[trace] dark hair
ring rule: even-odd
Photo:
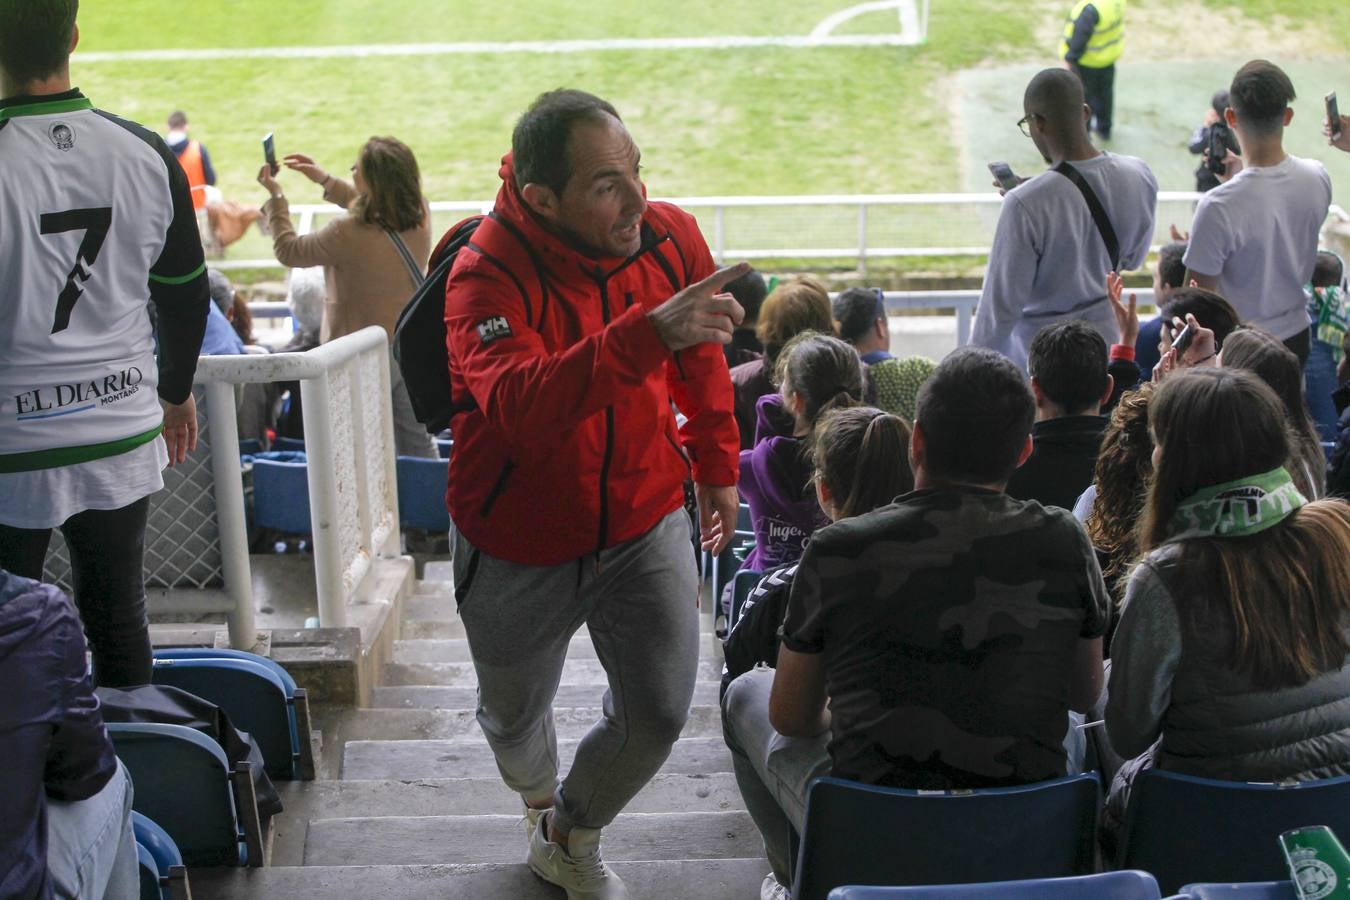
[[[1350,506],[1335,500],[1310,503],[1277,524],[1250,536],[1186,539],[1181,544],[1177,572],[1183,583],[1172,593],[1180,615],[1197,623],[1216,614],[1227,619],[1233,628],[1228,663],[1264,690],[1301,685],[1321,673],[1342,668],[1348,647],[1341,625],[1350,606]],[[1147,551],[1166,541],[1177,504],[1204,488],[1266,472],[1283,464],[1288,446],[1282,405],[1272,390],[1251,373],[1227,368],[1188,369],[1162,382],[1150,407],[1150,423],[1162,449],[1146,505],[1140,545]]]
[[[1216,351],[1222,348],[1226,339],[1240,324],[1239,314],[1228,301],[1216,293],[1201,288],[1183,287],[1173,292],[1163,309],[1162,314],[1165,322],[1171,323],[1175,317],[1184,320],[1187,314],[1194,315],[1200,325],[1215,332]]]
[[[811,276],[800,276],[779,282],[764,301],[756,328],[756,335],[764,347],[764,359],[767,370],[772,374],[776,368],[779,355],[787,343],[795,336],[807,331],[832,334],[834,327],[828,292],[823,283]]]
[[[1041,70],[1029,82],[1024,94],[1024,105],[1028,113],[1040,115],[1045,121],[1045,130],[1063,139],[1077,136],[1080,131],[1086,134],[1086,125],[1082,116],[1082,109],[1085,102],[1083,85],[1078,75],[1066,69],[1057,67]]]
[[[724,290],[732,295],[744,311],[743,327],[755,324],[768,291],[766,282],[762,274],[756,270],[752,269],[743,275],[726,284]]]
[[[1181,242],[1172,242],[1163,246],[1159,251],[1158,270],[1162,284],[1174,289],[1181,288],[1185,280],[1186,267],[1183,260],[1188,245]]]
[[[1267,332],[1252,328],[1240,328],[1230,335],[1223,348],[1222,367],[1251,371],[1272,389],[1283,405],[1285,419],[1295,438],[1288,463],[1290,474],[1303,493],[1310,499],[1320,495],[1324,488],[1325,457],[1304,396],[1304,373],[1297,356],[1277,338]]]
[[[419,169],[411,149],[393,137],[371,137],[361,149],[357,164],[366,183],[367,193],[353,205],[353,214],[363,222],[400,232],[415,228],[422,224],[425,216],[425,202],[422,195]]]
[[[926,470],[935,479],[978,484],[1005,484],[1016,469],[1035,416],[1034,398],[1024,375],[1009,359],[987,348],[963,347],[952,352],[941,362],[921,388],[917,403],[916,426],[923,431]]]
[[[1257,133],[1271,133],[1282,129],[1285,110],[1296,97],[1293,85],[1286,73],[1276,65],[1264,59],[1250,61],[1239,69],[1230,85],[1230,104],[1243,126]]]
[[[180,110],[175,110],[169,116],[167,122],[168,127],[172,129],[180,129],[188,125],[188,119],[185,113]]]
[[[1212,95],[1211,101],[1211,105],[1216,114],[1222,116],[1231,103],[1229,90],[1225,88],[1221,88]]]
[[[257,343],[253,330],[253,317],[247,301],[240,295],[236,293],[232,301],[230,323],[243,344],[249,345]]]
[[[874,510],[913,490],[914,482],[908,461],[910,429],[903,419],[872,407],[854,407],[828,411],[817,421],[812,440],[812,453],[817,477],[830,491],[842,519]]]
[[[1080,321],[1069,321],[1043,327],[1033,338],[1028,352],[1028,371],[1046,398],[1064,409],[1066,414],[1079,415],[1101,401],[1106,392],[1109,377],[1106,341],[1096,329]]]
[[[1089,515],[1084,524],[1094,547],[1109,558],[1102,569],[1108,584],[1116,584],[1116,600],[1123,595],[1124,581],[1121,577],[1136,558],[1138,545],[1137,524],[1143,508],[1152,465],[1153,442],[1148,426],[1148,410],[1156,385],[1146,381],[1139,389],[1125,393],[1113,411],[1103,434],[1094,469],[1095,498]]]
[[[779,356],[775,370],[775,382],[786,392],[796,392],[804,401],[803,417],[808,426],[814,426],[821,413],[830,408],[846,408],[861,403],[864,391],[861,361],[854,347],[833,336],[814,332],[803,332],[788,342]]]
[[[20,86],[49,77],[68,65],[70,45],[78,12],[78,0],[0,0],[0,67],[13,82]]]
[[[1312,287],[1339,287],[1344,277],[1344,269],[1342,261],[1339,256],[1330,251],[1318,251],[1314,271],[1310,282]]]
[[[582,123],[604,123],[608,117],[621,122],[619,114],[610,103],[589,93],[573,89],[558,89],[540,95],[516,123],[512,136],[512,155],[516,185],[521,188],[530,183],[542,184],[558,195],[562,194],[571,176],[570,138],[576,125]]]
[[[839,336],[848,343],[855,344],[872,330],[876,322],[885,316],[884,301],[879,290],[870,288],[854,287],[841,292],[832,301],[832,314],[838,328]]]

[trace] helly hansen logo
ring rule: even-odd
[[[495,316],[478,324],[477,329],[482,344],[486,346],[499,339],[511,337],[512,331],[508,322],[504,316]]]

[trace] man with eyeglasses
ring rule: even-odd
[[[1000,213],[970,343],[1000,351],[1025,370],[1030,341],[1045,325],[1080,319],[1098,330],[1110,346],[1120,335],[1105,289],[1106,273],[1139,268],[1145,262],[1154,229],[1158,184],[1148,165],[1138,158],[1096,150],[1089,139],[1087,125],[1092,113],[1084,100],[1082,84],[1071,71],[1047,68],[1033,77],[1024,94],[1024,117],[1017,123],[1051,168],[1008,191]]]

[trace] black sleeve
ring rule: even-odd
[[[142,126],[98,109],[98,114],[136,135],[158,153],[164,163],[169,184],[173,215],[161,253],[148,274],[150,296],[157,309],[159,348],[159,397],[170,404],[183,403],[190,394],[196,365],[205,331],[210,297],[203,249],[186,174],[163,139]]]
[[[762,663],[775,667],[780,643],[779,632],[786,612],[787,602],[797,565],[793,563],[766,573],[746,599],[739,618],[724,642],[724,666],[721,692],[723,693],[735,678]]]
[[[217,176],[213,167],[209,153],[204,145],[199,144],[203,167],[203,172],[206,184],[214,186],[217,180]]]
[[[1074,64],[1079,60],[1086,50],[1091,37],[1100,19],[1099,13],[1094,5],[1087,4],[1075,22],[1073,34],[1068,41],[1068,50],[1065,55],[1065,59]]]

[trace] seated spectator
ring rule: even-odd
[[[821,508],[832,522],[871,511],[913,490],[913,477],[907,460],[910,428],[903,419],[870,406],[829,411],[821,416],[811,438],[815,492]],[[780,630],[798,563],[794,561],[766,573],[746,598],[737,621],[724,642],[723,693],[734,678],[761,664],[776,666]]]
[[[69,599],[56,588],[0,570],[0,685],[6,685],[6,700],[0,704],[0,758],[5,761],[0,781],[0,895],[8,900],[44,900],[48,898],[129,898],[139,896],[139,872],[131,824],[132,784],[116,758],[92,686],[81,622]]]
[[[208,274],[212,304],[209,308],[205,334],[200,351],[202,355],[240,355],[246,352],[243,343],[229,321],[227,314],[232,306],[234,298],[234,289],[228,278],[217,269],[209,268]]]
[[[1091,484],[1098,451],[1107,422],[1100,409],[1113,391],[1113,380],[1107,369],[1107,345],[1097,330],[1081,322],[1071,321],[1044,327],[1032,341],[1027,362],[1036,406],[1032,453],[1006,484],[1008,496],[1071,510],[1080,494]]]
[[[1107,657],[1125,583],[1125,575],[1138,557],[1137,523],[1142,512],[1152,465],[1153,442],[1148,429],[1148,408],[1155,387],[1150,382],[1124,396],[1110,416],[1097,456],[1093,482],[1079,499],[1074,509],[1075,517],[1082,521],[1096,551],[1108,592],[1113,601],[1112,624],[1103,640]]]
[[[1304,398],[1302,373],[1296,356],[1280,341],[1265,331],[1243,328],[1230,335],[1218,357],[1219,364],[1225,368],[1245,369],[1252,372],[1273,389],[1285,408],[1287,422],[1295,438],[1288,466],[1298,488],[1308,499],[1317,499],[1325,494],[1326,459]]]
[[[763,355],[763,346],[756,334],[756,328],[761,308],[767,294],[767,286],[763,275],[752,269],[744,275],[728,283],[723,290],[732,294],[744,311],[744,319],[734,329],[731,342],[723,347],[729,368],[760,359]]]
[[[1350,332],[1342,340],[1342,356],[1336,373],[1341,386],[1332,397],[1340,416],[1337,426],[1338,431],[1328,467],[1327,496],[1350,499]]]
[[[1119,828],[1133,776],[1149,766],[1198,777],[1268,782],[1322,778],[1350,774],[1350,672],[1347,666],[1350,633],[1350,508],[1340,502],[1306,501],[1283,466],[1291,454],[1283,405],[1273,391],[1248,371],[1208,367],[1171,376],[1159,386],[1150,405],[1149,422],[1157,441],[1153,473],[1140,533],[1145,558],[1130,576],[1120,622],[1113,641],[1106,728],[1116,752],[1132,759],[1113,781],[1107,809],[1107,831]]]
[[[761,833],[774,872],[761,891],[765,897],[788,882],[788,826],[802,827],[806,786],[812,777],[825,773],[866,783],[924,789],[961,789],[1023,784],[1066,775],[1067,755],[1063,745],[1069,710],[1087,711],[1102,690],[1101,636],[1107,624],[1108,602],[1090,543],[1068,512],[1008,498],[1002,490],[1015,468],[1030,454],[1034,401],[1024,377],[1010,361],[993,351],[964,347],[947,356],[921,391],[908,453],[917,489],[888,506],[832,524],[815,535],[801,561],[789,599],[776,671],[754,669],[733,681],[723,701],[724,733],[745,802]]]
[[[290,269],[287,303],[291,308],[295,329],[291,339],[279,352],[303,352],[319,346],[326,294],[324,275],[322,267]],[[301,389],[298,381],[276,383],[278,403],[285,400],[278,413],[276,428],[277,436],[303,440],[304,434]]]
[[[1141,325],[1135,347],[1136,351],[1135,360],[1143,377],[1148,379],[1159,358],[1158,343],[1160,329],[1164,320],[1163,313],[1171,299],[1174,292],[1184,285],[1185,266],[1183,260],[1186,247],[1185,242],[1173,241],[1160,249],[1153,279],[1154,304],[1160,314]]]
[[[867,400],[882,409],[909,421],[913,420],[918,391],[922,384],[937,366],[933,361],[919,356],[898,360],[890,354],[891,336],[885,307],[884,294],[880,289],[851,288],[840,293],[833,301],[833,315],[839,336],[856,349],[866,367],[867,383]]]
[[[825,334],[834,333],[828,292],[821,282],[806,275],[780,282],[769,294],[761,308],[756,334],[764,348],[763,358],[739,365],[730,370],[735,394],[735,414],[740,433],[741,450],[750,449],[754,444],[758,414],[755,406],[761,396],[776,393],[772,378],[782,348],[796,335],[809,331]]]
[[[1168,300],[1160,306],[1161,314],[1151,324],[1155,325],[1153,350],[1147,358],[1153,361],[1152,365],[1145,367],[1145,357],[1138,358],[1142,379],[1151,380],[1158,363],[1169,348],[1175,332],[1171,323],[1178,319],[1186,322],[1187,316],[1194,316],[1200,325],[1213,331],[1217,350],[1221,350],[1227,337],[1241,325],[1241,321],[1235,309],[1221,296],[1213,292],[1192,286],[1171,290]],[[1165,327],[1171,332],[1164,338],[1162,333]],[[1143,341],[1143,328],[1139,342]]]
[[[1335,253],[1320,250],[1310,284],[1305,289],[1313,328],[1309,359],[1305,367],[1305,388],[1309,409],[1322,441],[1335,440],[1338,414],[1332,396],[1338,386],[1336,371],[1342,357],[1342,341],[1350,324],[1350,310],[1345,285],[1343,261]]]
[[[782,393],[759,398],[756,440],[753,450],[741,451],[739,491],[742,500],[748,504],[755,534],[755,546],[744,561],[744,568],[763,571],[797,560],[814,530],[828,523],[811,486],[812,467],[807,439],[821,416],[830,410],[859,405],[863,396],[862,365],[855,350],[837,338],[808,331],[791,340],[779,354],[775,378]]]

